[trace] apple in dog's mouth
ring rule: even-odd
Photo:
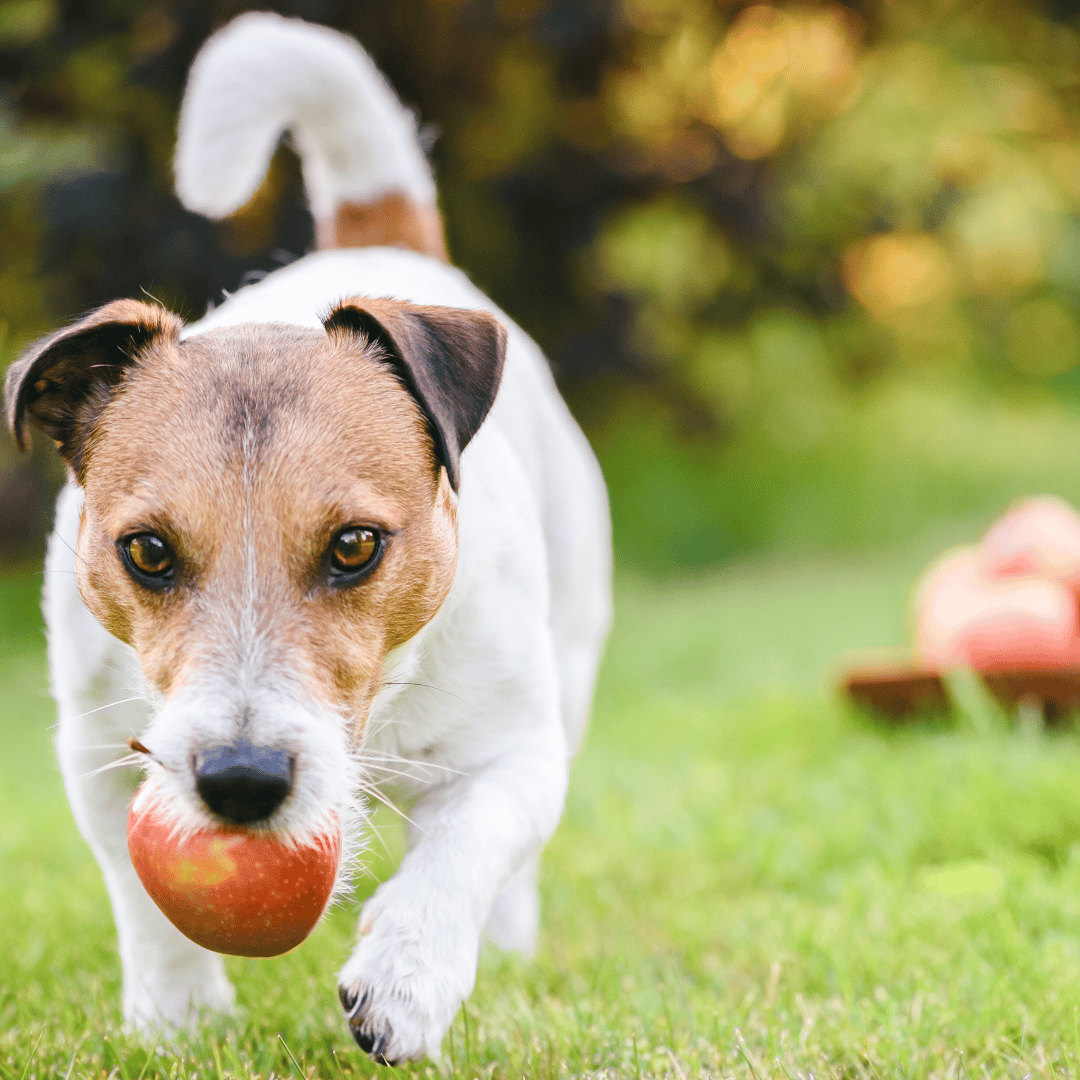
[[[137,794],[129,814],[127,838],[132,863],[147,892],[167,918],[189,939],[212,951],[239,956],[264,957],[280,955],[298,946],[314,928],[329,901],[336,880],[341,848],[341,834],[336,822],[310,846],[291,846],[274,833],[224,825],[179,837],[145,785]]]

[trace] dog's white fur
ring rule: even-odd
[[[610,546],[606,494],[596,460],[559,396],[539,348],[458,271],[432,258],[396,249],[370,248],[312,254],[235,295],[185,333],[244,323],[285,322],[318,329],[331,303],[346,296],[379,296],[494,312],[509,329],[506,366],[496,403],[462,457],[458,508],[459,556],[451,592],[432,621],[388,658],[386,677],[358,752],[349,748],[348,717],[328,716],[295,692],[290,672],[265,661],[272,653],[242,611],[222,632],[223,650],[203,679],[161,708],[151,697],[132,650],[100,627],[79,598],[74,574],[82,492],[70,485],[61,493],[47,559],[45,598],[52,690],[61,716],[56,748],[73,811],[104,872],[119,931],[125,1019],[139,1029],[185,1025],[203,1009],[228,1009],[234,997],[220,959],[183,938],[152,903],[131,867],[124,836],[136,775],[132,768],[107,768],[132,734],[152,746],[159,765],[150,775],[179,822],[197,826],[206,820],[188,763],[193,745],[231,736],[225,720],[233,703],[256,701],[254,741],[300,746],[296,787],[274,826],[298,841],[317,833],[332,811],[351,826],[361,784],[401,779],[415,796],[410,847],[399,869],[363,906],[358,944],[339,975],[341,987],[360,996],[366,1029],[384,1038],[377,1051],[390,1060],[438,1054],[442,1037],[474,983],[481,933],[501,947],[531,952],[537,929],[537,858],[563,811],[569,764],[586,725],[596,668],[610,617]],[[430,201],[434,188],[410,118],[362,51],[333,32],[267,15],[246,15],[211,40],[194,67],[181,125],[177,169],[179,191],[188,204],[216,215],[236,207],[257,183],[281,128],[293,125],[315,213],[330,213],[341,198],[370,198],[396,191]],[[253,609],[260,603],[257,581],[245,593]]]
[[[253,194],[263,179],[282,130],[288,130],[300,155],[311,209],[317,220],[329,216],[341,202],[367,203],[388,192],[399,192],[421,203],[435,201],[435,184],[416,135],[414,118],[403,106],[366,53],[353,40],[324,27],[253,12],[237,18],[206,43],[193,64],[180,118],[175,163],[177,193],[187,207],[217,219],[236,210]]]

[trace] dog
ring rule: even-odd
[[[282,132],[290,133],[300,157],[320,249],[244,288],[192,326],[155,303],[118,299],[33,345],[9,368],[5,388],[7,422],[23,449],[34,426],[53,439],[68,470],[47,552],[44,605],[60,767],[75,819],[101,866],[118,926],[125,1022],[138,1030],[173,1031],[234,1003],[221,958],[182,937],[151,900],[133,869],[124,835],[133,792],[142,780],[180,830],[239,824],[307,843],[335,816],[355,852],[363,830],[367,792],[397,782],[412,796],[409,846],[399,868],[362,906],[357,944],[338,975],[339,995],[355,1042],[382,1063],[433,1056],[475,979],[481,939],[529,955],[537,938],[537,861],[563,810],[570,762],[584,732],[610,613],[610,530],[605,486],[595,457],[559,395],[540,349],[447,261],[434,181],[411,116],[357,43],[328,29],[264,13],[242,15],[209,39],[194,62],[180,115],[175,166],[178,196],[190,209],[222,218],[254,194]]]

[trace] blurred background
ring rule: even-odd
[[[214,224],[182,210],[171,191],[171,150],[185,71],[205,36],[250,5],[346,29],[365,45],[418,116],[435,163],[453,258],[546,348],[566,397],[595,445],[610,483],[619,562],[631,571],[672,577],[755,552],[797,554],[894,545],[987,522],[1014,496],[1041,489],[1080,499],[1080,5],[1046,2],[934,0],[749,5],[713,0],[314,0],[255,5],[205,0],[0,0],[0,359],[5,365],[27,341],[99,302],[147,292],[192,320],[222,295],[312,248],[297,160],[283,144],[261,191],[235,218]],[[40,551],[60,470],[47,446],[20,460],[7,439],[0,441],[0,560],[25,565]]]

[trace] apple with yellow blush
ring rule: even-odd
[[[154,793],[145,784],[136,795],[129,814],[127,837],[131,862],[152,900],[181,933],[203,947],[219,953],[266,958],[286,953],[300,944],[317,924],[334,890],[341,850],[341,832],[336,821],[308,846],[291,845],[272,831],[224,825],[179,835],[173,822],[163,813]]]

